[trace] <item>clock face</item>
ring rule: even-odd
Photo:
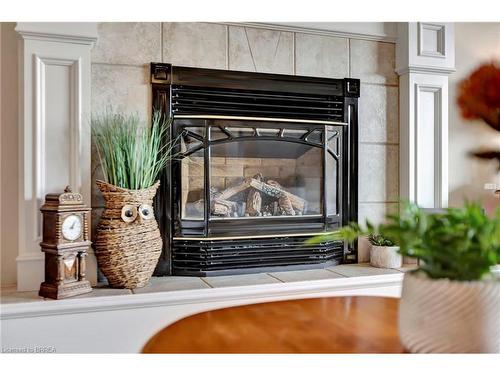
[[[73,241],[77,239],[81,236],[82,230],[82,220],[80,216],[74,215],[70,215],[64,219],[62,226],[62,233],[63,237],[67,240]]]

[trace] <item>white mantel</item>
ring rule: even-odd
[[[93,23],[18,23],[15,29],[19,35],[18,57],[19,61],[19,155],[18,159],[19,185],[18,255],[16,259],[17,265],[17,290],[37,290],[43,280],[44,266],[44,259],[39,246],[41,239],[41,217],[39,209],[47,193],[60,192],[67,185],[82,193],[86,203],[90,206],[91,183],[90,174],[90,84],[91,76],[90,51],[97,38],[97,25]],[[90,253],[87,276],[92,282],[96,281],[95,257]]]

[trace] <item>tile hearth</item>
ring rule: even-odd
[[[162,292],[169,292],[185,290],[194,290],[231,287],[236,287],[271,284],[280,284],[296,282],[305,282],[315,280],[334,279],[394,274],[398,274],[413,269],[416,265],[405,265],[399,269],[385,269],[372,267],[368,263],[341,265],[324,269],[293,271],[212,277],[189,277],[179,276],[153,277],[147,287],[136,289],[113,289],[106,286],[96,286],[91,293],[67,299],[75,299],[116,296]],[[1,304],[10,304],[36,302],[44,299],[38,296],[38,292],[17,292],[15,287],[1,288]]]

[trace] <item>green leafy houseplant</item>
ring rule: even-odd
[[[392,247],[396,246],[395,242],[390,239],[383,236],[384,235],[371,233],[368,236],[368,238],[369,242],[374,246]]]
[[[119,113],[106,113],[93,116],[91,120],[92,133],[103,172],[105,181],[119,187],[134,190],[143,189],[152,186],[161,171],[169,161],[175,157],[173,150],[177,140],[166,141],[166,136],[171,123],[171,119],[167,119],[159,112],[154,112],[151,126],[142,124],[137,114],[126,115]]]
[[[500,209],[490,218],[485,214],[479,204],[472,203],[466,204],[464,208],[450,208],[441,213],[429,213],[411,203],[404,203],[399,214],[388,215],[386,223],[376,226],[368,222],[363,226],[353,223],[331,234],[317,237],[312,241],[321,242],[327,237],[331,239],[342,239],[352,242],[360,235],[377,234],[392,241],[400,246],[400,254],[420,260],[419,270],[423,272],[432,279],[446,278],[451,280],[464,281],[480,280],[490,273],[490,267],[500,262]]]

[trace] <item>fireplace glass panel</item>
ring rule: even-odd
[[[273,140],[252,139],[220,143],[210,146],[210,191],[211,201],[210,214],[211,218],[242,218],[304,216],[322,215],[323,163],[323,152],[321,148],[301,143]],[[280,133],[274,129],[265,129],[275,134]]]
[[[182,159],[181,164],[182,184],[181,189],[182,193],[181,195],[182,219],[193,220],[204,220],[204,154],[203,149],[201,149]]]

